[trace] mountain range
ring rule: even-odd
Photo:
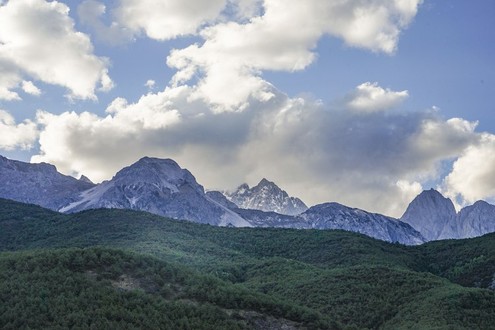
[[[264,178],[252,189],[245,183],[232,192],[206,191],[188,170],[181,168],[174,160],[145,157],[120,171],[110,180],[95,185],[84,176],[79,180],[59,173],[52,164],[31,164],[0,157],[0,197],[27,203],[36,204],[62,213],[72,213],[89,209],[110,208],[140,210],[172,218],[220,226],[249,227],[275,227],[305,229],[339,229],[361,233],[377,239],[411,245],[415,245],[437,239],[473,237],[495,231],[495,206],[481,201],[456,213],[453,203],[435,190],[424,191],[413,200],[402,217],[397,219],[335,203],[325,203],[308,208],[300,199],[290,196],[274,183]]]

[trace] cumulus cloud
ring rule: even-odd
[[[92,45],[88,36],[75,30],[73,21],[69,16],[69,9],[66,5],[56,1],[32,0],[25,1],[17,0],[12,0],[0,6],[0,76],[9,75],[8,79],[0,78],[0,97],[4,99],[19,99],[18,94],[11,90],[22,82],[22,76],[28,76],[35,80],[65,87],[70,91],[68,97],[80,99],[96,99],[95,90],[98,88],[105,91],[111,89],[113,84],[108,74],[108,64],[106,59],[94,55]]]
[[[16,124],[14,117],[4,110],[0,110],[0,150],[12,150],[17,148],[24,149],[30,149],[36,141],[38,136],[38,133],[36,124],[29,120],[27,120],[20,124]]]
[[[269,91],[273,96],[268,100],[250,99],[248,107],[240,112],[216,112],[209,107],[208,103],[190,96],[196,93],[195,86],[169,87],[158,93],[149,93],[133,104],[123,99],[116,99],[107,109],[105,118],[88,113],[77,114],[70,111],[57,116],[41,111],[37,117],[41,128],[40,140],[40,154],[31,159],[36,162],[43,161],[53,163],[62,171],[76,175],[84,174],[97,181],[110,178],[116,171],[145,155],[173,158],[193,172],[201,183],[210,188],[232,188],[242,182],[255,183],[263,177],[269,178],[310,204],[335,201],[373,211],[400,216],[408,202],[421,190],[421,182],[437,176],[441,162],[462,153],[464,149],[476,141],[475,124],[460,119],[442,120],[435,111],[417,112],[371,112],[364,115],[345,109],[329,108],[319,102],[300,98],[290,98],[273,87]]]
[[[271,96],[264,91],[255,96],[250,92],[270,89],[263,82],[259,73],[264,70],[276,70],[293,71],[302,70],[315,61],[316,57],[314,50],[319,39],[326,34],[342,38],[348,45],[391,54],[396,50],[400,31],[408,25],[416,14],[421,0],[399,1],[378,0],[370,1],[337,1],[312,0],[287,3],[281,0],[264,0],[262,13],[245,21],[228,21],[209,26],[201,30],[200,34],[204,41],[203,45],[195,44],[172,52],[167,61],[169,66],[178,70],[173,80],[175,84],[184,83],[201,73],[203,79],[199,82],[197,93],[191,97],[201,98],[213,105],[226,110],[237,110],[244,107],[247,99],[253,97],[264,101]]]
[[[7,62],[0,56],[0,100],[11,101],[18,101],[22,98],[15,92],[11,90],[16,88],[19,83],[21,79],[17,72],[11,68]],[[2,46],[0,41],[0,51]]]
[[[28,81],[24,80],[22,83],[21,87],[24,92],[31,95],[35,96],[39,96],[41,95],[41,91],[32,81]]]
[[[478,143],[474,143],[466,148],[459,157],[454,162],[452,172],[445,178],[442,189],[445,194],[455,200],[462,206],[469,204],[481,199],[493,199],[495,196],[495,173],[493,170],[495,167],[495,136],[491,134],[485,133],[481,135]]]
[[[357,86],[355,91],[348,95],[346,105],[350,110],[360,112],[373,112],[389,110],[396,107],[402,103],[409,95],[407,90],[398,92],[380,87],[377,82],[373,83],[367,82]]]
[[[136,34],[143,32],[150,38],[160,40],[166,40],[186,35],[195,34],[202,25],[217,18],[226,4],[226,0],[209,0],[205,1],[187,0],[170,0],[166,1],[156,0],[120,0],[114,11],[116,21],[132,31]]]

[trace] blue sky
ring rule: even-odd
[[[434,187],[455,200],[459,207],[481,198],[492,202],[495,196],[495,106],[492,100],[495,90],[495,2],[487,0],[468,1],[402,0],[345,1],[338,4],[323,0],[290,3],[279,0],[207,0],[200,4],[192,0],[155,0],[75,1],[0,1],[0,96],[0,153],[12,159],[53,163],[61,172],[76,176],[84,174],[96,181],[108,179],[119,169],[146,155],[174,159],[191,171],[206,188],[229,189],[243,182],[254,184],[264,176],[310,204],[334,201],[400,217],[407,203],[423,189]]]

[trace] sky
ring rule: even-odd
[[[171,158],[190,171],[206,189],[233,189],[244,181],[253,186],[264,177],[277,183],[280,187],[310,205],[331,201],[400,218],[409,202],[424,189],[435,188],[452,199],[458,208],[482,199],[495,203],[495,3],[491,0],[302,0],[138,0],[86,1],[0,0],[0,154],[11,159],[54,164],[60,172],[77,177],[84,175],[96,182],[109,179],[119,170],[145,156]]]

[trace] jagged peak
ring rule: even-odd
[[[445,198],[439,191],[433,188],[431,188],[427,190],[423,190],[418,196],[423,196],[438,197]]]
[[[244,189],[246,190],[250,189],[249,185],[246,183],[242,183],[244,184],[239,185],[236,190],[240,190]]]
[[[436,204],[444,204],[448,205],[449,208],[455,209],[454,205],[450,198],[444,196],[438,191],[432,188],[428,190],[424,190],[417,196],[414,199],[410,204],[408,208],[417,204],[431,203]]]
[[[257,187],[268,186],[273,187],[277,187],[278,189],[278,187],[274,182],[270,181],[265,178],[261,178],[263,179],[261,180],[260,181],[257,185]]]
[[[483,200],[479,200],[474,203],[474,204],[464,207],[460,212],[466,212],[467,210],[482,209],[491,209],[495,208],[495,205],[489,203]]]
[[[79,177],[79,181],[85,182],[88,183],[94,184],[89,178],[84,175],[81,175],[80,179]]]

